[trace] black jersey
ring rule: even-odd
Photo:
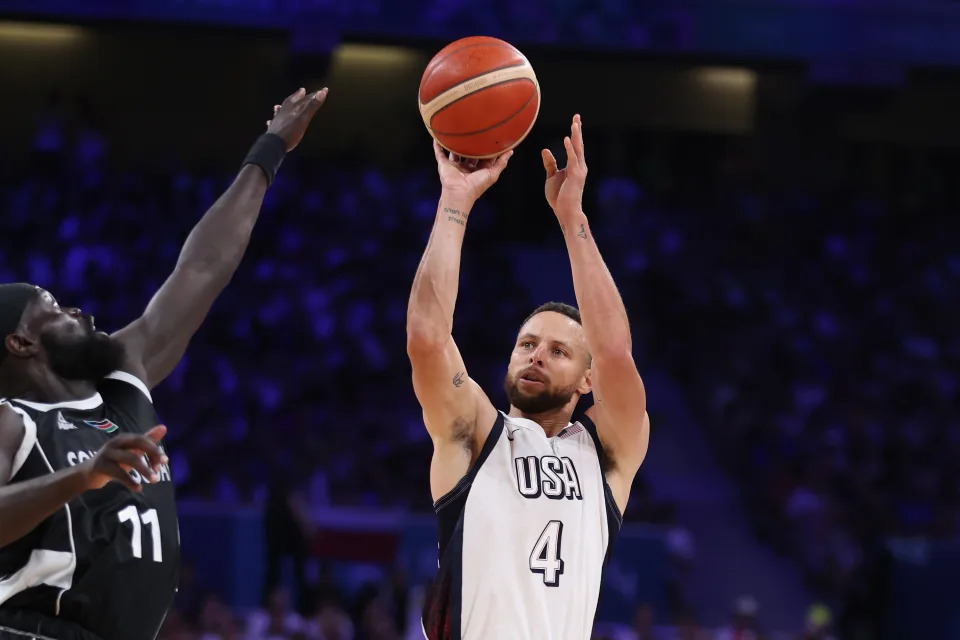
[[[143,493],[135,493],[113,481],[101,489],[86,492],[64,506],[27,535],[0,550],[0,628],[24,610],[77,625],[105,640],[150,640],[156,636],[176,592],[179,563],[179,534],[172,479],[167,464],[159,472],[160,481],[155,484],[143,483]],[[158,423],[148,388],[137,377],[117,371],[102,381],[92,399],[46,404],[10,399],[3,401],[23,418],[26,436],[14,459],[11,483],[25,481],[79,464],[95,455],[108,439],[122,433],[144,433]],[[140,481],[139,473],[132,470],[131,477]]]

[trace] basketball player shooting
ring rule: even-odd
[[[111,336],[96,329],[93,318],[74,308],[62,308],[49,292],[28,283],[0,284],[0,332],[4,338],[0,359],[0,479],[0,640],[147,640],[155,638],[175,594],[178,579],[179,537],[172,480],[162,439],[167,429],[158,423],[150,391],[174,369],[212,305],[241,262],[266,191],[285,155],[299,144],[311,120],[326,98],[326,90],[307,95],[302,88],[276,107],[266,131],[251,148],[235,181],[204,215],[187,238],[173,272],[151,300],[142,316]]]
[[[434,145],[442,187],[436,220],[413,284],[407,316],[407,349],[412,365],[414,386],[434,448],[430,479],[439,528],[439,571],[423,612],[424,633],[431,640],[589,640],[596,611],[603,569],[620,525],[633,479],[647,451],[649,428],[644,387],[633,360],[627,314],[613,280],[602,259],[581,206],[587,171],[580,118],[576,115],[564,143],[568,165],[561,170],[551,152],[543,150],[546,198],[559,221],[568,250],[579,309],[560,303],[547,303],[535,309],[519,328],[504,379],[510,410],[500,413],[468,373],[451,333],[462,243],[473,204],[498,179],[512,153],[473,165],[446,156],[439,144]],[[594,402],[580,421],[570,422],[580,396],[593,392]]]

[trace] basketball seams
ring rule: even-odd
[[[504,65],[486,70],[469,77],[464,78],[460,81],[438,92],[431,98],[425,102],[420,101],[421,106],[426,107],[449,91],[456,89],[464,84],[478,79],[488,74],[502,71],[507,69],[524,67],[529,65],[528,61],[524,59],[518,62]]]
[[[538,89],[535,83],[528,78],[515,78],[485,86],[482,91],[514,82],[526,82],[530,83],[532,90],[530,95],[526,101],[513,113],[496,123],[476,130],[459,133],[452,133],[435,130],[431,125],[430,130],[433,134],[450,137],[462,137],[474,135],[489,131],[508,122],[519,114],[529,106],[530,102],[538,96]],[[479,91],[459,97],[443,107],[439,109],[431,116],[431,120],[443,111],[451,107],[461,101],[481,93]]]
[[[492,70],[464,82],[460,82],[439,94],[428,102],[420,104],[420,111],[425,125],[430,129],[433,117],[436,113],[458,100],[470,94],[479,92],[490,86],[501,84],[511,80],[520,79],[528,79],[537,85],[537,90],[539,94],[539,86],[534,72],[528,61],[524,61],[523,65],[511,66],[496,70]],[[493,83],[479,87],[474,91],[465,90],[470,82],[477,82],[485,77],[498,74],[502,76]]]
[[[448,45],[432,59],[421,79],[418,95],[419,110],[426,128],[433,139],[446,149],[445,141],[460,149],[452,151],[466,157],[480,159],[493,158],[515,148],[531,131],[539,114],[542,97],[536,75],[528,59],[510,43],[486,36],[472,36]],[[517,84],[515,80],[529,80],[533,90],[526,84]],[[464,100],[471,96],[478,96],[474,101]],[[507,116],[505,108],[514,111]],[[492,67],[478,73],[485,66]],[[486,91],[496,87],[492,94]],[[483,122],[498,121],[488,125]]]
[[[517,140],[507,147],[500,150],[493,154],[481,155],[472,155],[468,157],[479,160],[494,158],[517,147],[529,134],[536,122],[540,107],[539,88],[538,89],[537,109],[527,128],[522,135],[517,138]],[[432,131],[430,136],[433,137]]]
[[[455,54],[462,51],[483,46],[495,47],[505,49],[523,57],[522,53],[510,44],[499,39],[481,36],[476,37],[485,39],[481,42],[473,42],[456,48],[446,53],[443,57],[435,58],[432,62],[432,67],[424,75],[421,80],[420,87],[421,90],[433,74],[437,71],[444,61],[448,59]]]

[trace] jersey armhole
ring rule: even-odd
[[[457,500],[457,498],[469,488],[481,467],[490,454],[499,439],[504,427],[503,414],[497,410],[497,416],[477,459],[464,476],[455,487],[439,498],[434,504],[434,511],[439,514],[439,512]]]
[[[4,401],[0,404],[5,405],[20,416],[24,429],[23,439],[14,456],[12,462],[10,477],[7,479],[7,483],[16,476],[29,456],[37,441],[37,431],[35,422],[24,410],[7,401]]]
[[[104,378],[119,381],[129,384],[137,388],[147,399],[152,405],[153,403],[152,395],[144,382],[134,375],[124,371],[118,370],[109,374]]]
[[[606,469],[608,464],[608,460],[598,433],[595,423],[587,416],[583,414],[579,421],[590,435],[596,448],[601,475],[603,479],[603,489],[608,512],[608,520],[612,519],[611,524],[615,523],[618,530],[622,523],[623,517],[613,495],[606,478]]]

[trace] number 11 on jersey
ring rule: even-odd
[[[556,520],[550,520],[534,545],[529,558],[529,567],[532,572],[543,574],[543,581],[546,586],[553,587],[559,586],[559,580],[564,571],[564,562],[561,558],[561,543],[563,523]]]
[[[129,522],[133,528],[131,541],[133,558],[142,558],[142,545],[141,520],[144,525],[149,525],[152,543],[153,561],[162,563],[162,553],[158,515],[156,509],[150,509],[142,513],[138,512],[135,505],[129,505],[118,512],[118,517],[121,523]]]

